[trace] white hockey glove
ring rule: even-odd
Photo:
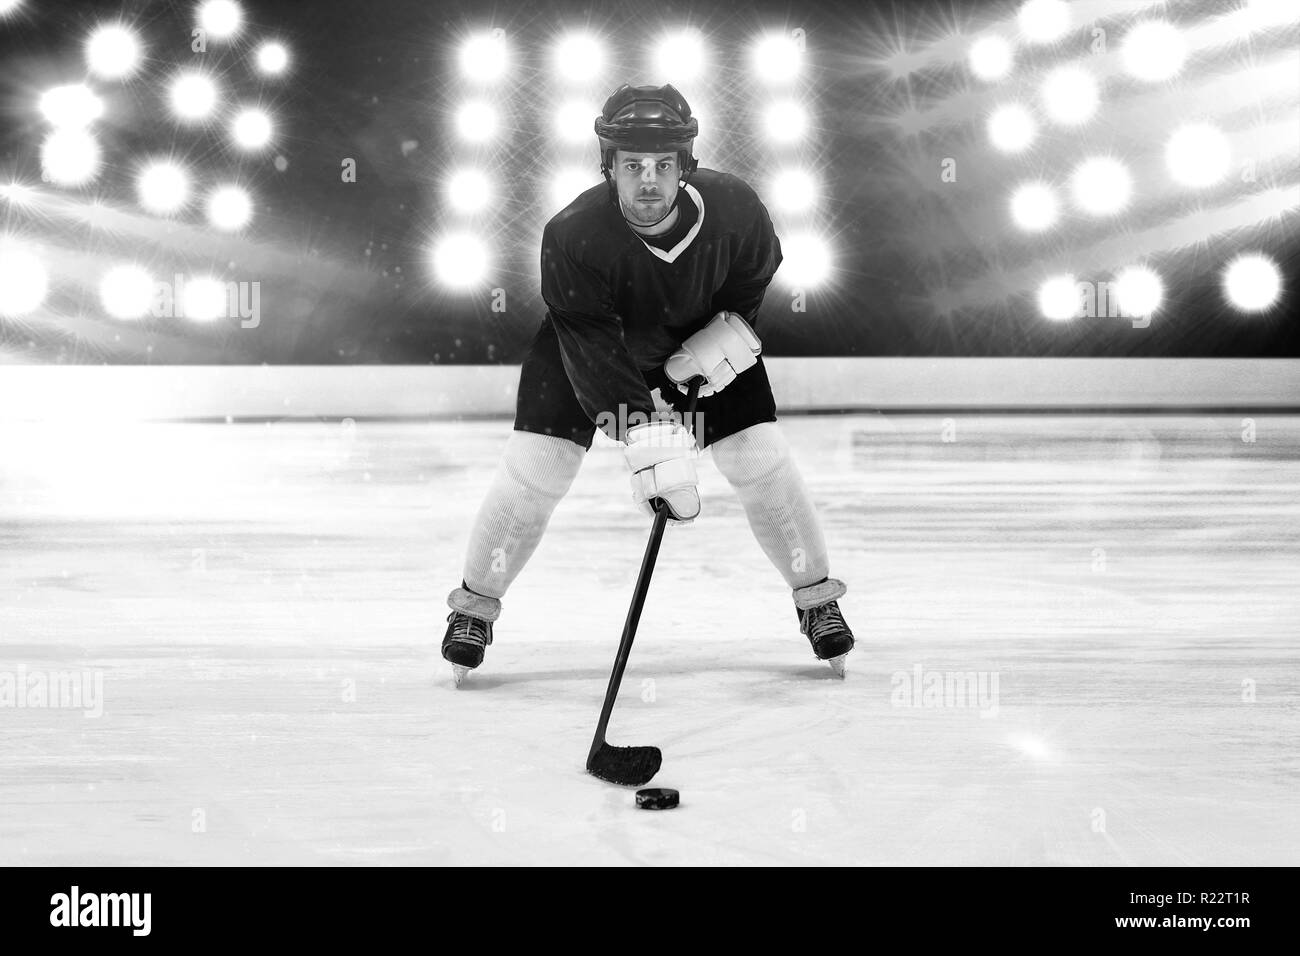
[[[669,357],[664,366],[665,374],[683,393],[687,392],[687,383],[695,376],[702,376],[706,380],[699,393],[703,398],[721,391],[741,373],[754,366],[761,351],[761,342],[744,318],[733,312],[724,312],[717,314],[703,329],[686,339],[678,350]]]
[[[697,487],[697,476],[695,464],[695,440],[690,431],[677,421],[666,420],[635,426],[627,431],[626,459],[632,471],[631,482],[634,500],[651,516],[655,513],[650,500],[658,498],[668,507],[668,518],[684,523],[691,521],[700,514],[701,507]]]

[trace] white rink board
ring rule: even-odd
[[[441,418],[513,415],[519,366],[46,366],[0,365],[0,419],[27,420],[48,418],[154,420],[242,418]],[[1300,359],[986,359],[772,358],[767,363],[780,410],[785,413],[820,410],[1036,408],[1040,409],[1289,408],[1300,406]]]

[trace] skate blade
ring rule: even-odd
[[[827,660],[827,662],[836,676],[843,680],[846,676],[846,661],[847,653]]]
[[[454,683],[457,688],[461,687],[471,669],[463,665],[453,664],[453,677]]]

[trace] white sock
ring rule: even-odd
[[[761,547],[793,590],[819,582],[829,574],[829,560],[820,522],[806,486],[791,456],[788,444],[775,421],[751,426],[711,444],[713,459],[720,472],[727,478],[743,504],[751,528]]]
[[[499,601],[530,558],[543,536],[554,508],[567,493],[581,466],[586,452],[581,446],[567,439],[517,430],[512,431],[493,481],[478,512],[469,541],[463,580],[473,592]]]

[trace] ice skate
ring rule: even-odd
[[[449,594],[448,603],[452,610],[448,617],[448,626],[442,642],[442,655],[453,667],[453,679],[457,687],[461,686],[470,671],[478,667],[483,661],[486,648],[493,640],[493,623],[500,614],[500,602],[496,599],[480,595],[461,586]]]
[[[837,676],[844,679],[846,673],[846,656],[855,644],[855,639],[838,606],[837,599],[846,592],[845,584],[833,578],[811,586],[795,590],[796,608],[801,631],[808,639],[817,658],[826,661]]]
[[[482,664],[486,646],[492,643],[492,623],[454,610],[448,617],[448,627],[442,643],[442,655],[453,667],[453,678],[456,686],[460,687],[470,671]]]

